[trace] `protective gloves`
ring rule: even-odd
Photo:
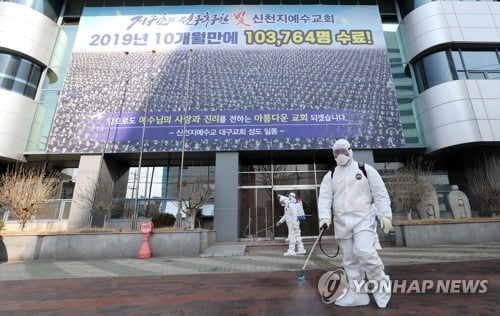
[[[286,219],[285,215],[284,217],[283,215],[281,218],[276,224],[277,227],[284,223]]]
[[[386,235],[387,234],[393,229],[393,226],[391,220],[385,216],[381,216],[380,219],[380,226]]]
[[[324,218],[319,221],[319,226],[320,230],[323,226],[326,226],[326,229],[328,229],[331,223],[330,219]]]

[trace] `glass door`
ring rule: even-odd
[[[284,209],[280,204],[278,198],[278,194],[287,196],[291,192],[295,193],[296,199],[301,199],[303,204],[304,211],[306,215],[306,220],[300,221],[301,235],[303,236],[317,236],[319,232],[318,226],[317,203],[315,186],[306,185],[308,186],[301,185],[303,186],[275,186],[273,192],[273,201],[275,213],[274,224],[284,215]],[[275,228],[275,237],[287,237],[288,232],[286,223]]]
[[[274,235],[275,222],[273,220],[274,217],[272,201],[272,188],[251,188],[249,189],[241,189],[239,193],[240,195],[240,203],[239,208],[240,212],[239,221],[239,238],[248,238],[265,240],[266,239],[272,239]]]

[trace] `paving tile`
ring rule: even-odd
[[[185,275],[89,278],[44,280],[0,281],[0,315],[111,315],[313,315],[459,315],[495,315],[500,308],[500,260],[485,260],[481,261],[457,262],[411,265],[394,265],[386,268],[393,279],[404,280],[446,279],[451,280],[467,278],[488,279],[487,293],[479,294],[405,293],[395,293],[386,310],[377,309],[373,299],[368,306],[345,308],[323,303],[317,289],[318,278],[326,271],[316,269],[307,271],[305,281],[297,281],[297,273],[290,271],[235,273]]]

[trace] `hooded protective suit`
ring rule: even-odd
[[[369,296],[365,293],[357,293],[355,289],[356,281],[358,285],[365,277],[365,272],[368,279],[380,282],[390,282],[389,278],[384,272],[384,266],[374,246],[375,231],[375,207],[378,211],[382,227],[386,233],[392,228],[391,220],[392,216],[389,196],[384,183],[378,172],[371,166],[365,163],[366,178],[360,169],[357,162],[353,160],[353,154],[348,140],[340,139],[333,146],[334,155],[337,165],[332,176],[330,171],[325,175],[321,183],[318,201],[318,215],[320,227],[330,225],[333,207],[333,220],[336,239],[343,253],[343,264],[349,281],[349,285],[345,294],[334,303],[341,306],[357,306],[369,304]],[[387,290],[373,293],[378,307],[385,308],[390,298],[390,283],[378,288]]]
[[[276,225],[278,226],[285,222],[286,222],[288,230],[288,239],[287,237],[289,248],[284,254],[284,256],[292,256],[297,254],[302,255],[306,253],[301,237],[300,223],[298,219],[298,215],[296,209],[293,205],[296,203],[295,194],[291,192],[288,197],[280,195],[278,196],[280,203],[284,208],[284,214],[282,218],[278,221]]]

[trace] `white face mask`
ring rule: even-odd
[[[340,155],[338,155],[335,159],[338,165],[343,166],[344,166],[349,162],[350,158],[351,157],[342,154]]]

